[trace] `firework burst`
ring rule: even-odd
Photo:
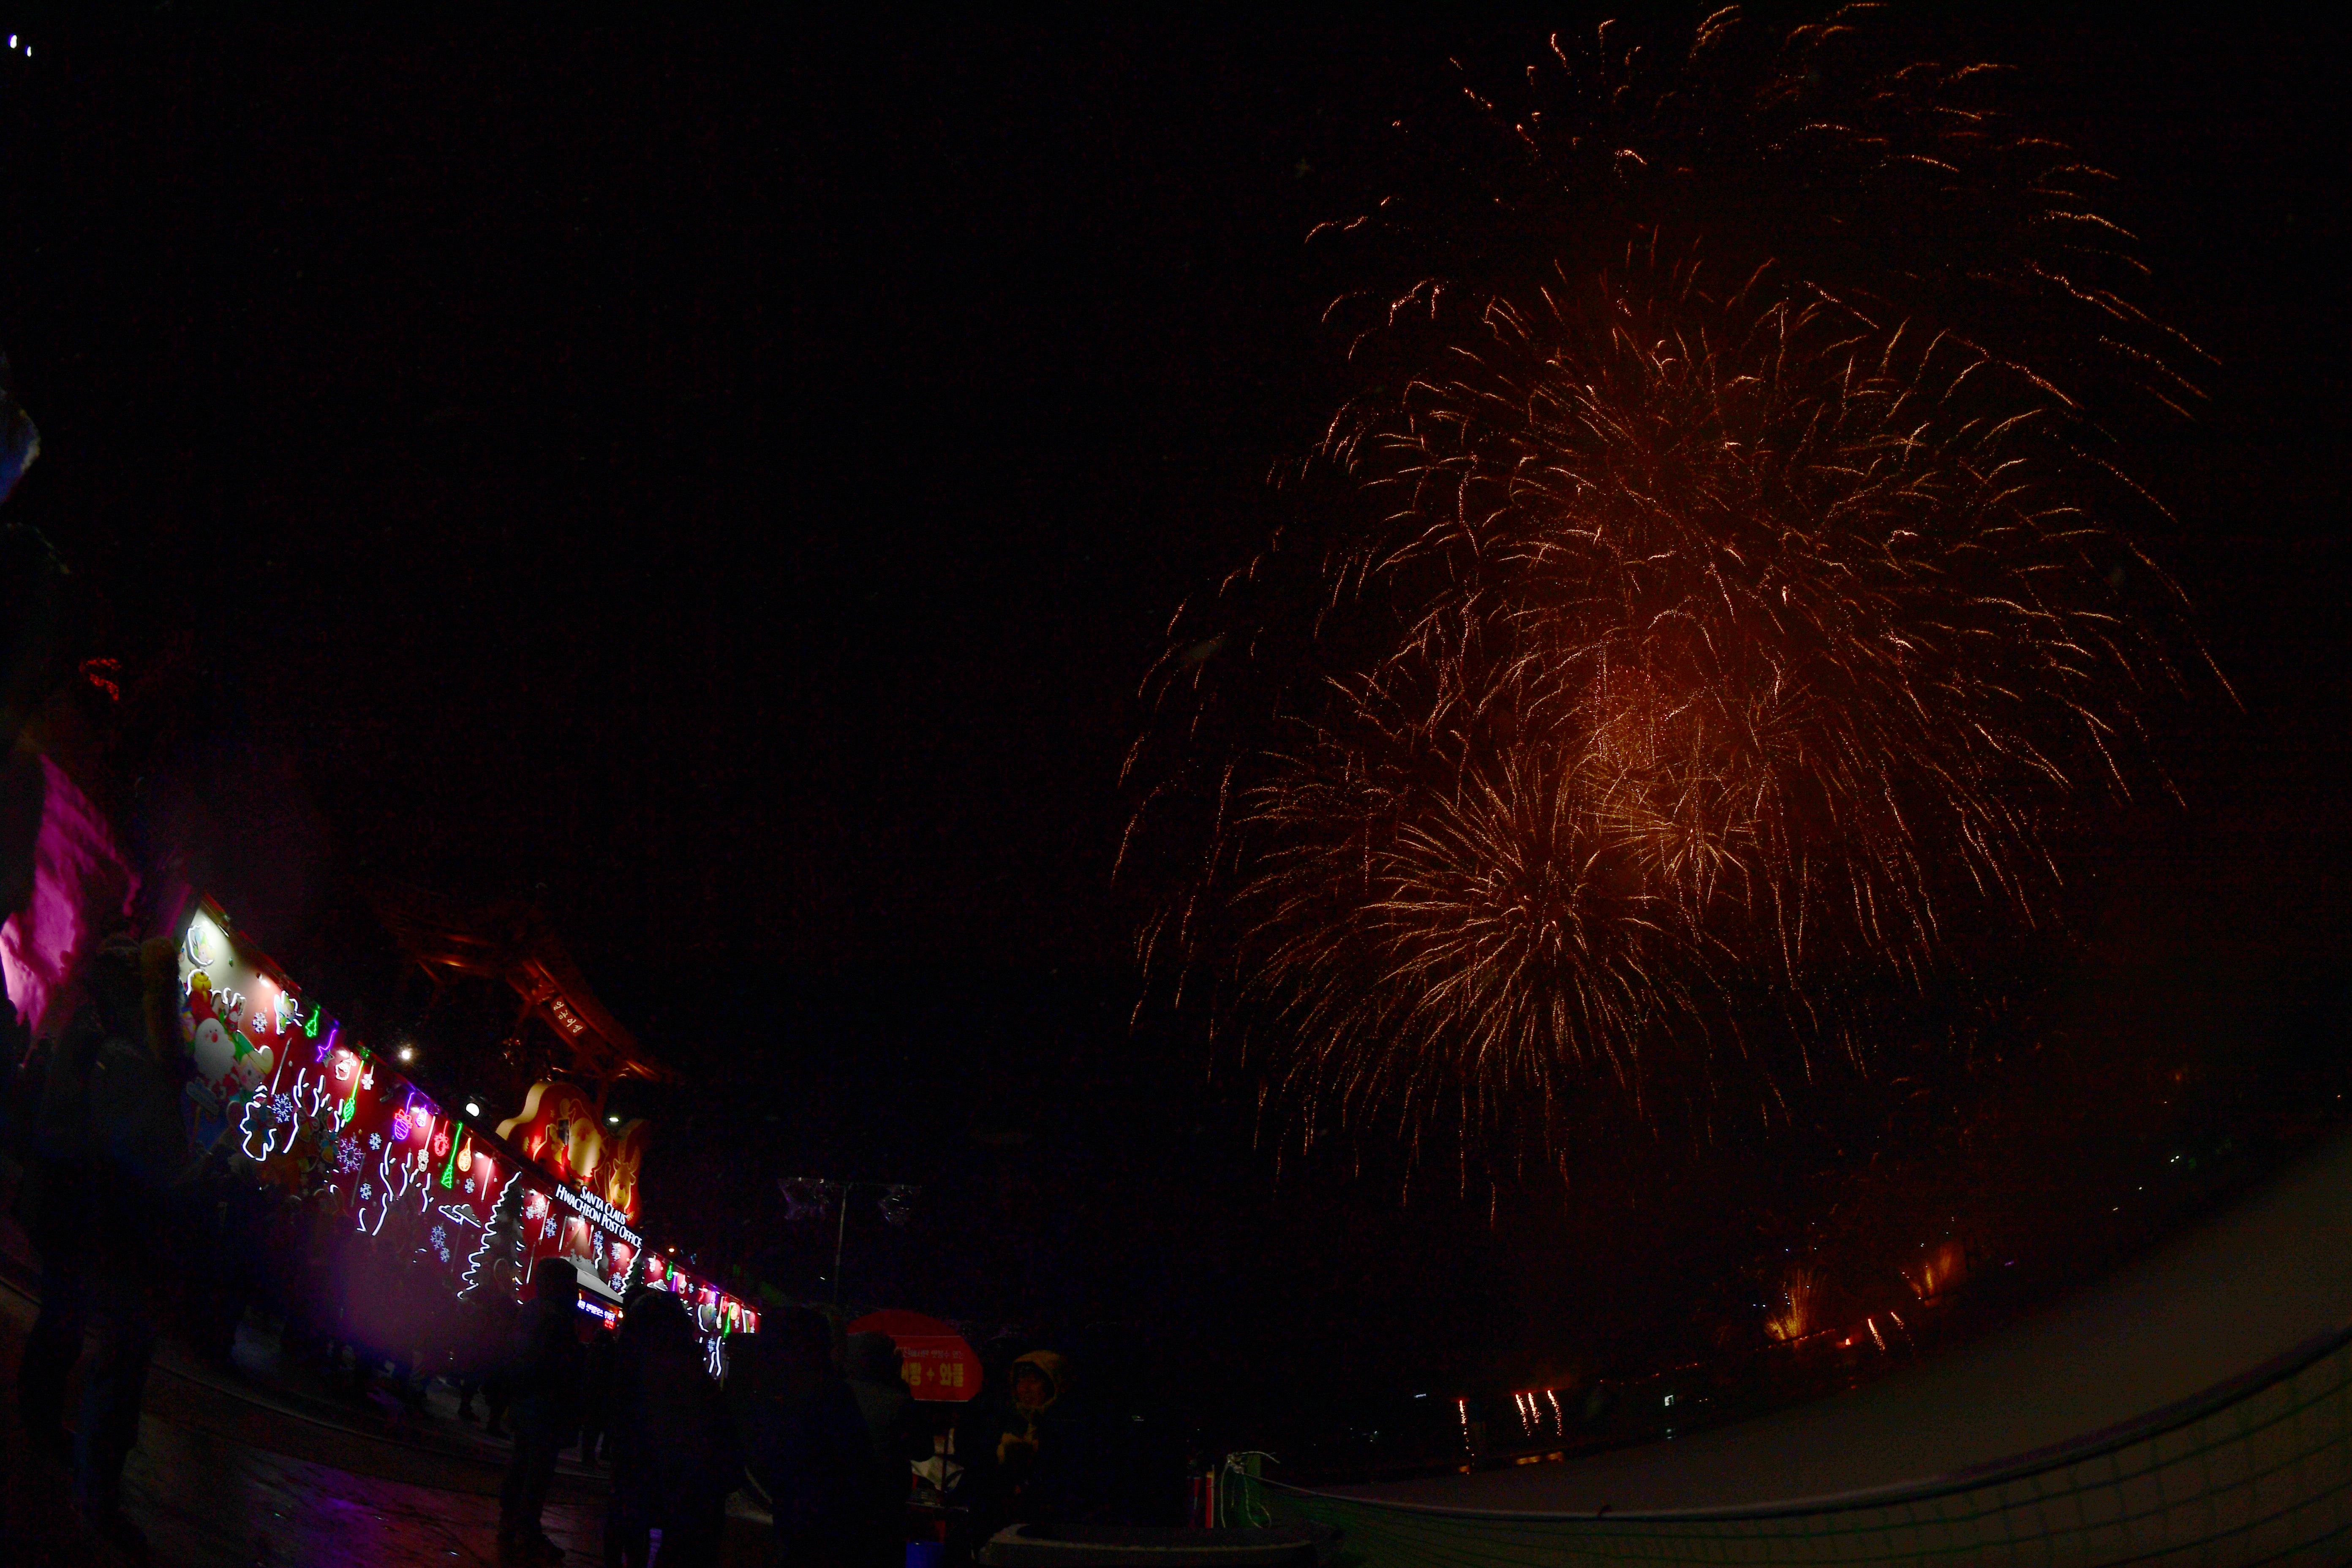
[[[1954,101],[1977,71],[1822,62],[1843,35],[1806,28],[1761,51],[1721,16],[1703,26],[1680,73],[1634,92],[1633,67],[1604,52],[1587,77],[1559,50],[1571,113],[1506,113],[1474,90],[1474,126],[1509,125],[1507,178],[1490,203],[1454,201],[1433,247],[1483,263],[1340,300],[1361,379],[1301,474],[1348,500],[1307,551],[1272,552],[1181,616],[1149,689],[1164,715],[1130,765],[1151,783],[1138,824],[1190,797],[1205,854],[1143,939],[1147,963],[1203,975],[1309,1140],[1331,1121],[1546,1145],[1599,1088],[1706,1098],[1727,1055],[1751,1060],[1759,1028],[1807,1058],[1818,1041],[1865,1060],[1864,994],[1925,988],[1948,963],[1950,928],[2042,921],[2059,872],[2057,827],[2080,798],[2132,788],[2147,699],[2178,688],[2179,596],[2115,521],[2143,501],[2093,445],[2080,388],[2119,374],[2175,405],[2186,385],[2126,330],[2162,331],[2065,258],[2112,269],[2121,232],[2073,206],[2093,172]],[[1788,189],[1798,264],[1755,251],[1757,199],[1721,193],[1766,177]],[[1916,260],[1926,217],[1969,227],[1958,277]],[[1842,213],[1888,223],[1898,207],[1915,220],[1872,266]],[[1373,268],[1430,221],[1382,216]],[[1257,688],[1206,668],[1230,646],[1273,677]],[[2086,312],[2107,324],[2073,354],[2062,318]],[[1700,222],[1713,202],[1740,217],[1724,246]],[[1463,232],[1513,214],[1517,243]],[[1852,112],[1833,119],[1816,85],[1832,77]],[[1979,310],[1990,277],[2007,288],[2011,310]],[[1151,742],[1181,729],[1173,763]]]

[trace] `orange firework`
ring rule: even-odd
[[[1766,1330],[1773,1340],[1783,1342],[1801,1341],[1818,1330],[1818,1312],[1822,1289],[1819,1276],[1811,1268],[1797,1267],[1790,1268],[1781,1291],[1780,1305],[1767,1317]]]
[[[1931,1303],[1946,1291],[1965,1279],[1967,1271],[1965,1248],[1957,1240],[1947,1240],[1930,1248],[1923,1245],[1920,1257],[1902,1269],[1906,1282],[1921,1300]]]
[[[1752,258],[1717,285],[1701,239],[1664,250],[1658,210],[1706,182],[1677,164],[1678,180],[1643,184],[1582,225],[1619,236],[1605,266],[1573,223],[1552,262],[1483,286],[1424,277],[1385,300],[1351,348],[1369,383],[1336,416],[1307,475],[1355,498],[1303,572],[1314,594],[1313,631],[1281,643],[1277,551],[1179,624],[1151,691],[1185,722],[1187,749],[1139,819],[1198,777],[1212,798],[1202,868],[1145,936],[1146,959],[1207,973],[1311,1139],[1322,1119],[1391,1124],[1414,1144],[1432,1125],[1553,1142],[1563,1113],[1608,1083],[1646,1098],[1671,1071],[1694,1096],[1761,1017],[1798,1046],[1826,1036],[1863,1058],[1851,997],[1891,986],[1916,994],[1945,964],[1948,927],[2040,921],[2057,876],[2056,823],[2084,793],[2128,790],[2147,694],[2171,688],[2179,595],[2114,521],[2137,495],[2089,457],[2070,395],[1975,323],[1880,308],[1914,289],[1898,271],[1853,283]],[[1297,655],[1275,689],[1271,742],[1217,727],[1238,700],[1203,670],[1229,645]],[[1876,138],[1890,159],[1901,128],[1944,137],[1940,90],[1967,75],[1913,66],[1877,79],[1876,116],[1899,86],[1911,116]],[[1768,53],[1735,145],[1776,168],[1798,155],[1753,131],[1782,111],[1790,55]],[[2012,268],[2042,293],[2091,293],[2031,246]],[[1863,132],[1807,121],[1835,172]],[[1589,135],[1518,133],[1590,162]],[[1727,35],[1721,17],[1703,27],[1695,62]],[[1936,284],[1927,304],[1957,309],[1965,291]],[[2007,188],[1948,163],[1963,190]],[[2144,321],[2112,294],[2087,308]],[[1607,166],[1649,165],[1621,142]]]

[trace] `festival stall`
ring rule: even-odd
[[[517,1295],[541,1258],[570,1259],[583,1278],[582,1311],[615,1328],[624,1292],[638,1282],[681,1297],[700,1331],[712,1372],[724,1375],[728,1339],[758,1329],[756,1311],[648,1249],[636,1223],[646,1129],[640,1121],[607,1131],[576,1086],[551,1081],[533,1085],[520,1114],[488,1131],[454,1114],[373,1051],[237,932],[219,906],[203,899],[188,917],[179,942],[180,1030],[195,1068],[186,1089],[192,1133],[205,1148],[227,1140],[229,1154],[257,1180],[282,1189],[289,1199],[344,1219],[371,1247],[424,1258],[455,1296]]]
[[[758,1313],[739,1299],[689,1275],[663,1252],[646,1251],[635,1228],[638,1216],[637,1180],[643,1163],[647,1124],[635,1119],[614,1127],[599,1122],[593,1102],[573,1084],[547,1080],[532,1085],[518,1115],[499,1123],[496,1135],[554,1184],[549,1194],[533,1194],[527,1214],[538,1222],[542,1245],[550,1245],[619,1290],[628,1283],[633,1264],[643,1255],[644,1268],[637,1282],[679,1296],[702,1339],[713,1373],[723,1376],[728,1342],[736,1333],[756,1331]]]

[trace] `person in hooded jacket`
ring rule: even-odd
[[[1000,1506],[1009,1521],[1098,1522],[1108,1516],[1113,1494],[1109,1447],[1091,1409],[1074,1395],[1074,1376],[1066,1359],[1053,1351],[1035,1351],[1017,1357],[1010,1369],[1011,1415],[995,1444]]]
[[[724,1532],[726,1498],[741,1482],[744,1451],[725,1397],[704,1366],[702,1352],[684,1307],[667,1292],[639,1291],[625,1306],[624,1326],[614,1351],[607,1430],[614,1479],[604,1536],[607,1568],[644,1568],[652,1530],[661,1531],[660,1563],[680,1568],[718,1563]]]
[[[177,1037],[169,1022],[176,973],[173,943],[164,939],[141,945],[121,934],[103,943],[88,966],[87,1002],[53,1047],[35,1127],[35,1163],[26,1198],[30,1230],[42,1262],[41,1310],[26,1342],[18,1394],[27,1434],[37,1446],[61,1452],[66,1385],[92,1331],[98,1349],[85,1374],[71,1449],[74,1503],[89,1527],[135,1555],[143,1555],[144,1541],[120,1511],[120,1476],[136,1436],[140,1407],[155,1332],[148,1292],[164,1271],[154,1250],[175,1189],[194,1163],[180,1116]]]

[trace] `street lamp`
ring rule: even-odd
[[[838,1200],[835,1253],[832,1277],[832,1299],[835,1307],[840,1304],[848,1200],[853,1192],[860,1188],[880,1192],[879,1211],[886,1222],[901,1228],[911,1220],[913,1200],[922,1189],[916,1184],[866,1181],[844,1181],[826,1178],[780,1178],[778,1184],[793,1218],[812,1208],[821,1211],[825,1203]]]

